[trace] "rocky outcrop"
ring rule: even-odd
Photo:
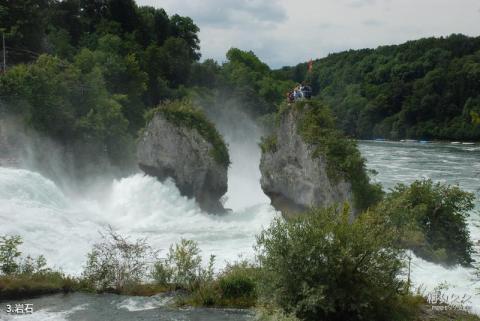
[[[306,144],[300,135],[298,129],[298,121],[303,112],[291,107],[289,111],[284,111],[280,117],[280,121],[273,135],[263,143],[260,167],[262,176],[261,185],[264,192],[271,200],[273,206],[287,215],[293,215],[310,207],[323,207],[347,201],[352,203],[352,191],[351,184],[340,178],[336,180],[330,179],[327,173],[327,160],[322,156],[314,156],[314,152],[317,146]]]
[[[177,124],[170,121],[158,111],[147,125],[139,141],[137,148],[137,159],[139,167],[147,174],[156,177],[162,181],[169,177],[173,179],[182,194],[188,197],[194,197],[201,208],[210,213],[221,213],[225,211],[219,199],[227,192],[227,174],[228,164],[222,164],[214,159],[214,147],[198,130]]]

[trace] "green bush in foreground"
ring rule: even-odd
[[[213,124],[200,109],[196,108],[189,100],[177,100],[175,101],[169,101],[164,103],[157,108],[148,111],[145,116],[146,120],[149,121],[157,112],[163,115],[167,120],[175,125],[197,130],[200,135],[212,145],[212,156],[218,164],[227,167],[231,164],[227,146],[222,137]]]
[[[256,310],[255,321],[300,321],[294,314],[286,315],[283,311],[276,309],[259,308]]]
[[[191,240],[181,239],[180,242],[170,247],[169,252],[165,260],[160,260],[155,263],[153,269],[152,276],[158,285],[172,285],[176,288],[182,288],[190,291],[196,288],[199,283],[213,279],[213,272],[214,256],[211,257],[208,267],[205,270],[202,266],[202,259],[200,255],[200,250],[197,243]]]
[[[18,246],[22,244],[20,236],[0,236],[0,272],[5,275],[11,275],[19,271],[20,266],[17,261],[21,254],[18,249]]]
[[[157,261],[153,266],[152,277],[157,285],[177,289],[187,290],[189,295],[178,300],[178,305],[210,306],[229,307],[250,307],[256,304],[256,282],[257,268],[246,262],[241,262],[233,264],[229,264],[220,274],[216,276],[213,271],[214,259],[212,255],[204,268],[197,242],[190,240],[183,239],[178,243],[171,246],[165,259]]]
[[[256,286],[254,278],[249,274],[251,274],[246,267],[234,266],[231,267],[220,276],[219,281],[219,286],[221,290],[224,297],[227,298],[232,299],[244,296],[245,297],[255,297],[255,290]]]
[[[421,257],[434,262],[450,264],[462,264],[467,265],[472,262],[473,245],[471,241],[466,220],[470,212],[474,207],[474,195],[460,189],[459,187],[440,183],[434,183],[430,180],[414,181],[410,186],[399,184],[388,194],[383,202],[377,207],[376,212],[388,220],[391,225],[401,233],[401,243],[404,247],[412,249],[415,253]]]
[[[79,283],[76,279],[66,276],[61,272],[48,269],[46,259],[42,256],[34,258],[30,256],[23,257],[18,248],[23,242],[20,236],[0,236],[0,300],[7,299],[18,299],[62,292],[70,292],[79,287]]]
[[[207,279],[202,282],[197,283],[186,303],[196,306],[208,306],[225,307],[248,308],[256,305],[257,297],[258,269],[259,268],[246,261],[243,261],[232,264],[228,264],[226,268],[215,278]]]
[[[257,244],[258,257],[262,271],[261,292],[263,298],[282,308],[286,314],[294,313],[301,320],[371,320],[404,320],[410,307],[406,304],[404,298],[408,296],[405,283],[399,279],[404,265],[401,259],[401,252],[394,244],[396,237],[394,231],[385,225],[380,223],[375,216],[365,213],[350,223],[348,206],[343,209],[333,207],[326,209],[313,209],[305,215],[288,221],[278,219],[258,237]]]
[[[156,253],[147,243],[145,239],[140,239],[132,241],[109,228],[106,232],[101,234],[103,240],[95,244],[90,252],[87,256],[86,266],[83,272],[83,278],[88,287],[95,291],[104,292],[112,292],[121,293],[132,287],[142,283],[148,274],[150,262],[156,258]]]
[[[71,292],[79,289],[79,284],[78,280],[66,276],[60,272],[49,271],[42,273],[13,275],[9,276],[0,276],[0,300],[9,299],[19,299],[33,297],[47,294],[64,293]]]

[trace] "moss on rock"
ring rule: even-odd
[[[178,100],[174,101],[167,101],[158,107],[147,112],[145,116],[147,122],[152,119],[156,113],[161,113],[164,118],[175,125],[197,130],[199,134],[213,146],[212,152],[212,156],[218,164],[227,167],[231,164],[227,146],[222,137],[213,124],[199,108],[195,107],[191,101],[187,100]]]

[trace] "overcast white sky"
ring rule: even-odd
[[[252,50],[264,61],[272,67],[280,67],[284,65],[293,65],[310,59],[323,57],[332,52],[336,52],[352,48],[356,49],[389,44],[397,44],[410,40],[432,36],[444,36],[454,33],[461,33],[473,36],[480,36],[480,0],[137,0],[138,5],[148,5],[164,8],[169,15],[178,14],[191,17],[200,28],[202,58],[213,58],[220,62],[224,61],[226,51],[233,46],[245,50]]]

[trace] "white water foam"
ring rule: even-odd
[[[164,296],[160,295],[156,295],[151,297],[134,297],[128,298],[124,300],[116,305],[118,309],[122,309],[126,310],[130,312],[150,310],[159,308],[167,305],[173,302],[173,297]]]
[[[412,271],[411,275],[412,283],[425,294],[431,293],[437,287],[441,284],[446,285],[446,289],[441,291],[450,297],[450,304],[460,304],[461,299],[465,301],[463,308],[471,309],[471,312],[480,315],[480,297],[478,293],[480,290],[480,283],[477,276],[475,275],[476,271],[472,268],[458,266],[451,268],[447,268],[424,260],[413,255],[412,258]]]
[[[426,178],[450,184],[458,184],[462,189],[474,193],[477,197],[475,204],[476,208],[467,220],[471,238],[474,244],[473,258],[476,265],[480,264],[480,195],[478,189],[480,185],[480,165],[478,161],[480,155],[480,151],[476,148],[437,143],[426,145],[408,143],[388,142],[384,143],[370,142],[362,142],[360,146],[361,152],[366,159],[368,167],[378,172],[377,180],[388,190],[398,183],[403,183],[407,184],[417,179]],[[447,289],[443,290],[444,294],[449,295],[453,298],[471,298],[464,305],[470,306],[473,312],[480,315],[480,278],[475,269],[459,266],[447,268],[424,260],[412,255],[411,278],[414,286],[419,287],[426,293],[430,293],[441,284],[447,284]]]
[[[193,200],[182,197],[171,180],[161,183],[153,178],[139,174],[114,181],[102,188],[92,188],[93,193],[86,195],[66,195],[51,181],[37,173],[21,169],[0,168],[0,234],[17,234],[22,236],[25,242],[22,248],[24,253],[34,255],[44,254],[49,262],[69,273],[78,274],[82,270],[86,255],[93,243],[99,239],[98,231],[109,225],[120,232],[133,238],[146,236],[155,248],[167,250],[170,244],[178,241],[181,237],[198,241],[205,257],[215,253],[217,257],[217,268],[223,266],[225,262],[235,260],[240,253],[249,258],[253,253],[252,246],[255,242],[255,236],[279,214],[273,210],[259,188],[258,153],[250,146],[249,152],[233,149],[232,155],[233,163],[229,173],[230,182],[227,205],[235,210],[227,216],[215,216],[202,212]],[[416,286],[424,286],[427,293],[444,281],[451,285],[447,293],[472,296],[471,305],[476,313],[480,313],[480,299],[477,294],[480,283],[473,269],[458,267],[448,269],[414,257],[412,264],[412,280]],[[388,187],[397,182],[414,180],[422,174],[422,162],[415,162],[422,150],[418,150],[412,155],[403,149],[395,149],[397,156],[391,159],[381,155],[381,151],[390,156],[389,148],[368,150],[364,150],[370,164],[379,171],[379,180]],[[447,177],[451,177],[470,190],[477,186],[479,178],[469,171],[478,171],[477,164],[468,160],[460,167],[465,155],[453,156],[449,153],[437,161],[429,153],[420,157],[425,161],[435,162],[434,167],[431,163],[427,168],[440,167],[446,160],[457,164],[441,170],[445,174],[429,173],[436,180],[443,180]],[[476,215],[470,222],[470,229],[475,243],[479,238]],[[135,308],[133,302],[125,302],[125,308]]]
[[[100,239],[98,232],[110,225],[116,230],[133,238],[147,237],[150,244],[156,248],[165,251],[172,244],[183,238],[197,240],[206,258],[211,254],[217,256],[218,266],[223,266],[225,262],[234,260],[241,254],[247,256],[251,256],[256,234],[269,224],[274,216],[278,215],[269,205],[263,204],[247,207],[241,211],[222,216],[210,215],[201,211],[192,199],[182,197],[172,181],[162,183],[151,177],[140,174],[114,181],[109,188],[93,197],[68,197],[59,190],[53,182],[36,173],[20,169],[0,168],[0,221],[4,222],[0,227],[0,235],[21,235],[24,240],[23,252],[33,255],[44,254],[48,261],[55,264],[66,272],[76,274],[80,273],[88,251],[94,242]]]

